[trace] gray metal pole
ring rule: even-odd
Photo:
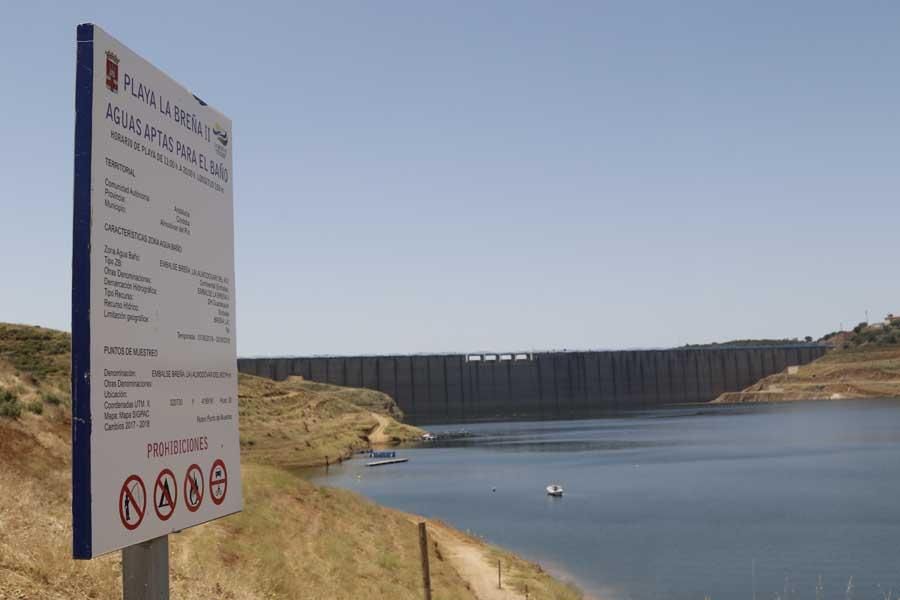
[[[125,600],[169,600],[169,571],[168,536],[164,536],[143,543],[127,547],[122,550],[123,592]]]

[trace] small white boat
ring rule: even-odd
[[[435,441],[436,440],[436,436],[434,434],[430,433],[426,433],[422,435],[422,441],[429,442]]]
[[[546,487],[547,494],[554,497],[562,497],[564,492],[563,487],[557,484],[551,484]]]

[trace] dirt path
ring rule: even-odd
[[[429,522],[429,535],[436,541],[443,556],[469,585],[478,600],[522,600],[523,596],[508,589],[498,589],[497,583],[497,567],[479,546],[462,538],[454,532],[434,522]]]
[[[377,413],[371,413],[377,421],[377,425],[367,435],[369,442],[372,446],[389,444],[392,440],[385,432],[386,429],[390,422],[388,418]]]

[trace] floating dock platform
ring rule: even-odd
[[[408,462],[409,458],[395,458],[391,459],[383,460],[372,462],[366,464],[367,467],[371,467]]]

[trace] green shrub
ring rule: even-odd
[[[40,400],[36,400],[29,402],[26,406],[27,410],[37,415],[41,415],[43,412],[43,404]]]
[[[48,404],[54,406],[58,406],[62,404],[62,399],[54,393],[44,392],[42,396],[43,401]]]
[[[877,341],[879,345],[894,345],[900,343],[900,334],[896,331],[888,331],[883,334],[879,337]]]
[[[22,407],[15,394],[8,390],[0,390],[0,417],[18,418],[21,414]]]
[[[17,401],[12,402],[0,404],[0,417],[17,418],[21,415],[21,406]]]

